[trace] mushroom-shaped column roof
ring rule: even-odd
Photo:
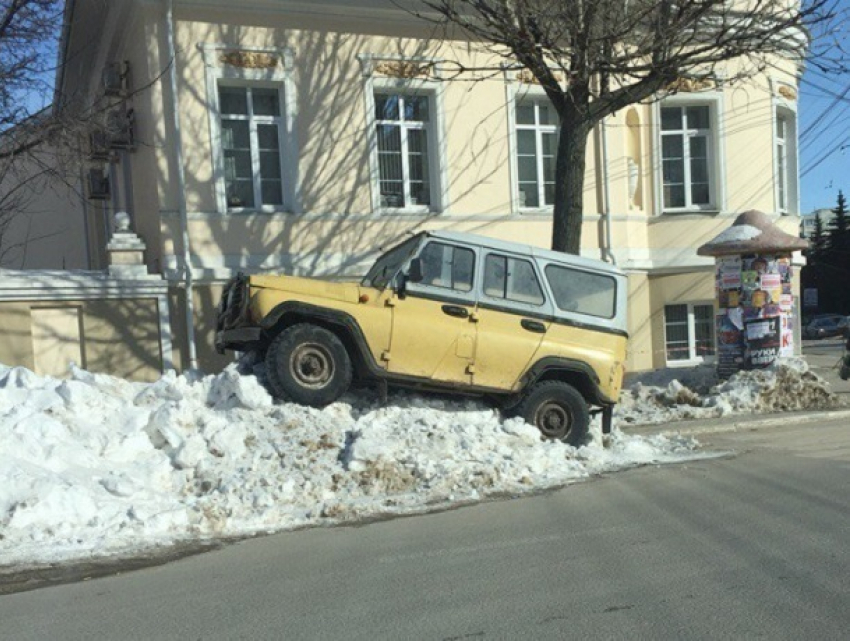
[[[807,249],[809,245],[807,240],[786,233],[774,224],[765,213],[755,210],[750,210],[738,216],[731,226],[722,232],[713,239],[697,249],[697,254],[701,256],[719,256],[749,254],[780,253],[790,253],[794,251]]]

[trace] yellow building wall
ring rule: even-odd
[[[5,329],[0,335],[0,363],[10,366],[23,366],[40,374],[57,375],[67,371],[68,362],[59,364],[45,349],[49,347],[63,354],[79,354],[81,358],[77,365],[94,372],[106,373],[133,380],[150,381],[158,379],[162,372],[163,360],[160,350],[159,313],[157,299],[62,301],[0,302],[0,323]],[[75,333],[65,317],[79,314],[79,331]],[[62,345],[73,341],[79,341],[78,345]],[[59,326],[54,321],[61,316]]]

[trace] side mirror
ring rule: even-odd
[[[411,260],[409,271],[408,270],[407,279],[410,282],[417,283],[423,281],[422,264],[420,258],[415,258]]]

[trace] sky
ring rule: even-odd
[[[809,65],[804,73],[800,87],[798,109],[801,213],[809,213],[819,208],[834,208],[839,190],[850,195],[850,73],[827,75]],[[850,0],[840,0],[837,4],[846,25],[839,36],[845,45],[850,45],[850,41],[845,35],[850,27]]]

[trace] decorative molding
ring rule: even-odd
[[[432,74],[434,63],[423,63],[407,61],[385,61],[376,62],[374,68],[374,72],[388,77],[404,79],[421,78],[430,78]]]
[[[788,100],[795,101],[797,100],[797,94],[796,90],[791,87],[787,85],[780,85],[777,90],[777,93],[784,98]]]
[[[220,54],[218,61],[224,64],[241,68],[254,69],[272,69],[278,66],[279,62],[279,57],[269,52],[236,50],[238,51],[230,51]]]
[[[673,92],[684,92],[688,93],[702,91],[715,88],[717,85],[715,81],[711,79],[702,79],[686,78],[682,77],[674,81],[667,85],[666,90]]]
[[[522,69],[516,73],[516,80],[522,83],[529,84],[534,84],[538,85],[541,84],[535,75],[528,69]],[[565,78],[564,74],[560,72],[555,71],[551,73],[558,83],[563,83]]]

